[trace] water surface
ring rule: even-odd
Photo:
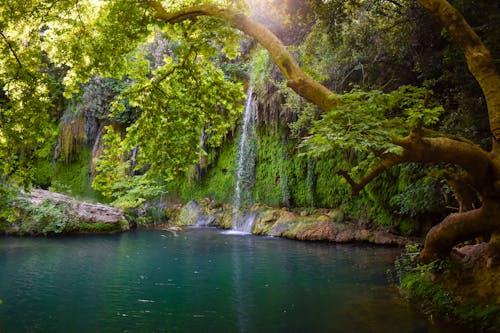
[[[388,286],[385,273],[400,250],[380,247],[301,242],[264,237],[229,235],[220,233],[217,229],[188,229],[176,236],[169,232],[153,231],[142,231],[112,235],[53,238],[0,238],[0,299],[4,300],[0,307],[0,332],[329,332],[356,333],[397,332],[401,333],[440,332],[444,329],[434,326],[402,300],[395,289]]]

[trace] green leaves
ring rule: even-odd
[[[439,119],[444,110],[441,106],[426,106],[426,89],[409,86],[404,86],[390,93],[383,93],[379,91],[369,91],[355,90],[342,96],[342,104],[335,109],[325,114],[323,118],[315,122],[310,131],[310,136],[303,140],[301,147],[306,149],[307,154],[320,155],[336,149],[349,149],[359,153],[375,153],[379,154],[390,153],[401,154],[403,149],[393,143],[393,139],[407,135],[412,128],[434,125]]]

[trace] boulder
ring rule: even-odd
[[[58,207],[66,217],[64,223],[58,231],[64,233],[70,232],[74,233],[85,232],[112,232],[129,230],[130,227],[123,210],[105,205],[101,204],[78,201],[71,197],[62,194],[40,189],[33,189],[26,197],[32,208],[27,209],[26,217],[30,219],[30,213],[37,207],[46,202],[52,202],[54,207]]]

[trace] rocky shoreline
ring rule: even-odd
[[[5,235],[32,235],[107,233],[125,232],[134,228],[172,230],[179,232],[179,227],[188,226],[212,226],[230,230],[234,214],[232,205],[219,204],[207,199],[197,201],[190,201],[184,204],[174,203],[147,206],[145,209],[127,212],[117,208],[101,204],[79,201],[69,196],[35,188],[27,195],[22,196],[15,204],[18,209],[19,217],[8,225]],[[351,243],[362,242],[381,245],[402,246],[414,240],[392,233],[388,230],[374,224],[348,217],[340,210],[328,209],[308,209],[296,210],[270,207],[262,205],[255,205],[244,210],[244,214],[251,214],[254,220],[251,234],[273,236],[305,241],[322,241],[338,243]],[[162,218],[157,221],[150,218],[152,207]]]
[[[251,234],[279,237],[305,241],[325,241],[339,243],[348,243],[363,242],[381,245],[403,246],[408,243],[415,241],[401,235],[396,235],[381,227],[362,221],[346,217],[342,211],[325,209],[307,210],[291,210],[284,208],[275,208],[262,205],[254,205],[246,210],[246,214],[253,214],[254,221]],[[172,217],[172,225],[180,226],[195,225],[209,225],[227,229],[231,228],[234,213],[230,205],[218,205],[208,200],[200,202],[191,201],[179,208],[177,213]]]

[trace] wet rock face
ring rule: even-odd
[[[195,201],[190,201],[181,208],[178,215],[176,220],[176,224],[181,226],[188,225],[197,225],[201,224],[205,225],[209,223],[203,223],[209,219],[207,217],[204,213],[201,205]]]
[[[385,231],[369,227],[365,224],[347,221],[343,212],[339,210],[332,210],[317,212],[309,212],[301,211],[295,212],[284,209],[280,209],[256,205],[249,210],[256,214],[255,223],[251,231],[255,234],[266,235],[301,240],[311,240],[328,241],[340,243],[361,242],[366,242],[384,245],[404,245],[408,243],[408,239]],[[218,218],[215,222],[221,226],[219,221],[223,221],[225,219]]]
[[[383,245],[393,245],[402,246],[409,242],[408,238],[396,235],[384,230],[369,225],[364,221],[353,221],[348,219],[341,210],[293,211],[263,206],[258,204],[241,213],[252,213],[255,217],[252,233],[257,234],[301,240],[320,241],[326,241],[340,243],[364,242]],[[187,225],[212,225],[226,229],[231,228],[234,216],[233,207],[229,205],[216,206],[212,201],[205,199],[199,202],[191,201],[180,207],[173,222],[174,225],[182,226]]]
[[[65,195],[40,189],[35,189],[28,195],[28,199],[33,205],[38,205],[47,200],[51,200],[55,202],[65,204],[67,208],[65,212],[66,214],[76,218],[82,223],[91,224],[103,223],[116,225],[116,231],[125,231],[129,229],[129,225],[126,221],[126,218],[123,210],[101,204],[76,201],[75,199]]]
[[[305,216],[299,213],[286,212],[282,212],[276,220],[269,220],[270,212],[264,213],[265,219],[257,218],[257,222],[254,230],[259,234],[283,237],[301,240],[312,240],[329,241],[338,243],[365,242],[384,245],[403,245],[407,243],[407,239],[384,231],[361,228],[357,224],[343,221],[339,221],[339,216],[337,213],[333,214],[325,214],[318,216],[311,215]]]

